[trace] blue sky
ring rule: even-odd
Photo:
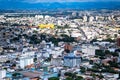
[[[84,9],[82,8],[87,9],[120,9],[120,0],[0,0],[0,9],[26,9],[24,8],[28,9],[32,9],[35,8],[33,9],[46,8],[64,8],[62,9],[67,8],[78,8],[82,9],[80,8]],[[73,3],[65,4],[69,2],[79,2],[76,4],[77,3]],[[46,4],[41,4],[45,2],[48,4]],[[57,4],[59,3],[64,3],[62,4]],[[48,3],[52,3],[53,4],[50,4]],[[53,3],[55,2],[56,2],[58,3]],[[86,2],[88,3],[83,3]],[[106,3],[103,3],[104,2]]]
[[[116,1],[120,1],[120,0],[0,0],[1,1],[3,1],[8,2],[6,1],[11,2],[21,2],[34,3],[47,2],[101,2],[105,1],[103,2]]]
[[[109,1],[107,2],[112,1],[120,1],[120,0],[23,0],[26,2],[31,2],[35,3],[44,2],[95,2],[98,1],[96,2],[101,1]]]

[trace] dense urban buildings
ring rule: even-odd
[[[47,11],[43,10],[34,11],[30,10],[22,10],[18,11],[13,9],[13,12],[9,12],[1,11],[0,14],[0,80],[110,80],[120,80],[120,9],[110,10],[105,9],[95,10],[83,10],[69,9],[63,10],[59,9],[57,10],[51,10]]]

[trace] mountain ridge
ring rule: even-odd
[[[66,8],[71,9],[120,9],[120,2],[71,2],[61,3],[57,2],[49,3],[33,3],[35,4],[30,3],[18,2],[12,1],[14,2],[6,2],[4,1],[0,3],[0,9],[60,9],[58,8],[64,9],[68,9]]]

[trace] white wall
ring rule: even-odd
[[[33,64],[34,62],[33,58],[23,58],[21,59],[20,60],[20,66],[21,68],[25,68],[25,66]]]
[[[82,45],[82,53],[84,53],[88,55],[95,55],[95,50],[98,49],[99,49],[99,47],[90,45]]]
[[[2,80],[2,78],[6,77],[6,71],[4,70],[0,70],[0,80]]]

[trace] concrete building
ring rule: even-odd
[[[64,47],[64,50],[68,53],[72,50],[72,46],[70,44],[66,43]]]
[[[92,55],[94,56],[95,54],[95,50],[97,49],[101,49],[97,46],[87,44],[83,44],[82,47],[82,53],[85,53],[85,55],[89,55],[87,56]]]
[[[89,17],[89,22],[92,22],[94,19],[94,17],[92,16]]]
[[[6,77],[6,70],[0,70],[0,80],[1,80]]]
[[[55,57],[57,58],[52,58],[51,61],[51,65],[58,66],[62,66],[62,57]]]
[[[70,53],[64,56],[64,66],[73,67],[79,67],[81,62],[81,57],[74,54],[74,53]]]
[[[20,67],[24,69],[25,67],[33,64],[34,62],[33,57],[28,57],[26,58],[21,58],[20,61]]]
[[[118,38],[117,41],[117,46],[120,47],[120,38]]]
[[[87,18],[88,20],[87,16],[83,16],[83,22],[87,22]]]

